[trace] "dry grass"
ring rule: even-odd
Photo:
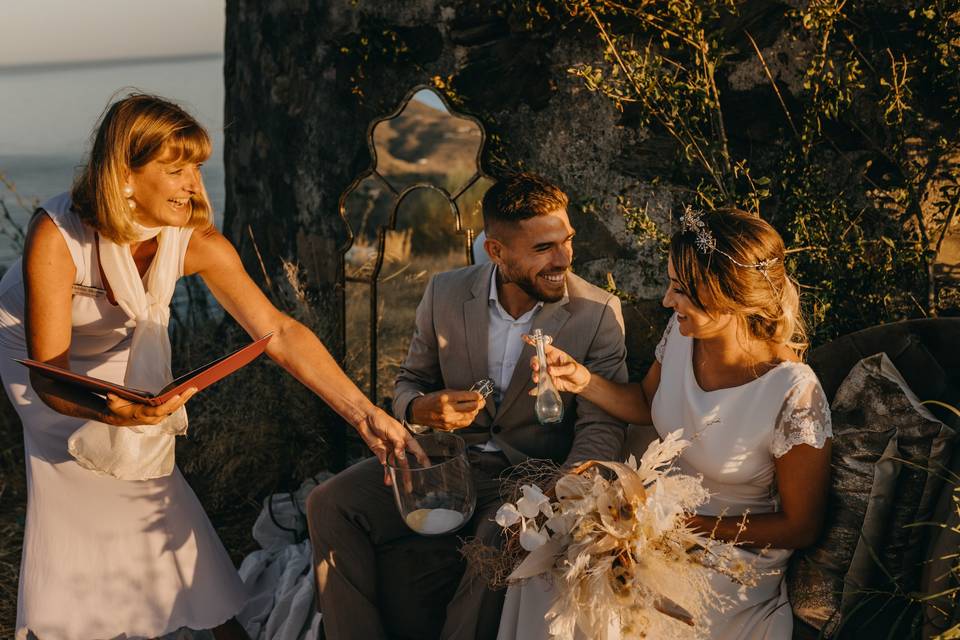
[[[26,482],[24,470],[22,431],[19,420],[5,394],[0,394],[0,638],[12,638],[14,633],[18,579],[26,501]]]
[[[385,264],[381,276],[377,311],[379,324],[378,347],[379,358],[377,399],[379,404],[389,406],[388,399],[393,397],[394,380],[407,353],[415,325],[416,309],[430,276],[436,273],[464,266],[467,260],[463,251],[452,251],[444,254],[414,255]],[[345,370],[364,392],[369,388],[369,362],[370,344],[368,328],[371,310],[369,299],[369,286],[362,284],[348,283],[346,295],[346,319],[347,335]]]
[[[12,638],[14,634],[18,581],[26,507],[26,480],[24,472],[24,455],[22,429],[19,419],[5,393],[0,393],[0,638]],[[8,201],[12,201],[12,206],[19,214],[31,212],[38,202],[22,196],[1,171],[0,173],[0,233],[14,248],[22,249],[25,230],[15,221]],[[0,275],[6,270],[0,268]]]

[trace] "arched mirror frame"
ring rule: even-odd
[[[447,201],[453,214],[456,234],[464,236],[464,246],[468,264],[474,264],[472,246],[474,238],[473,229],[463,229],[461,212],[457,200],[481,179],[494,180],[483,171],[481,161],[486,138],[486,132],[481,122],[473,116],[456,111],[443,94],[430,85],[420,84],[409,90],[397,108],[387,116],[373,120],[367,128],[366,138],[371,160],[369,167],[358,175],[341,194],[339,200],[339,214],[347,231],[347,240],[339,249],[339,283],[341,294],[341,343],[347,347],[347,282],[366,284],[370,287],[369,312],[369,386],[367,393],[372,402],[378,403],[377,391],[378,387],[379,279],[386,250],[387,231],[396,230],[400,206],[409,195],[420,189],[429,189],[442,195]],[[475,173],[453,194],[442,186],[429,182],[419,181],[401,188],[395,187],[389,179],[378,171],[378,158],[373,134],[379,125],[399,117],[416,94],[426,89],[439,98],[450,117],[466,120],[478,127],[480,139],[475,160]],[[347,199],[363,181],[372,177],[381,183],[394,198],[387,224],[378,226],[376,230],[377,250],[373,268],[368,277],[348,276],[346,272],[346,254],[353,244],[355,237],[346,209]]]

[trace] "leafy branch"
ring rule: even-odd
[[[601,56],[572,65],[570,72],[621,111],[629,111],[633,125],[667,137],[676,149],[676,169],[670,180],[679,199],[697,206],[735,205],[761,214],[779,228],[791,247],[788,260],[798,278],[809,285],[808,307],[819,340],[877,323],[917,315],[936,316],[960,300],[960,286],[938,271],[960,208],[960,106],[959,102],[960,12],[943,0],[914,0],[881,7],[866,0],[813,0],[798,6],[782,5],[775,12],[777,32],[744,15],[746,4],[732,1],[670,0],[629,3],[606,0],[563,0],[565,15],[599,40]],[[744,100],[729,78],[750,59],[764,79]],[[622,207],[629,228],[640,237],[656,237],[636,214],[643,203]],[[749,127],[762,122],[768,137],[753,138]],[[768,107],[783,112],[783,120],[770,121]],[[783,44],[791,53],[788,60],[776,49]],[[782,128],[771,136],[770,125]]]

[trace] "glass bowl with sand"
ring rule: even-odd
[[[422,465],[412,454],[408,453],[404,464],[398,464],[391,453],[388,457],[388,467],[391,478],[395,500],[401,516],[409,528],[421,535],[432,536],[448,534],[458,530],[472,517],[476,503],[476,493],[463,439],[449,432],[426,432],[415,437],[429,459],[430,465]]]

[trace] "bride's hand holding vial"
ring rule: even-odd
[[[582,393],[591,381],[591,374],[589,370],[570,356],[565,352],[547,343],[544,347],[547,371],[555,389],[559,392]],[[532,381],[539,386],[541,366],[538,354],[531,358]],[[528,335],[523,338],[529,345],[537,347],[533,337]],[[530,395],[537,395],[537,386],[530,391]]]
[[[563,418],[563,401],[551,375],[552,372],[548,363],[546,351],[552,341],[551,337],[543,334],[541,329],[536,329],[532,335],[525,336],[526,341],[535,347],[536,353],[531,366],[534,371],[533,375],[538,387],[530,392],[536,396],[535,411],[540,424],[551,424],[561,422]]]

